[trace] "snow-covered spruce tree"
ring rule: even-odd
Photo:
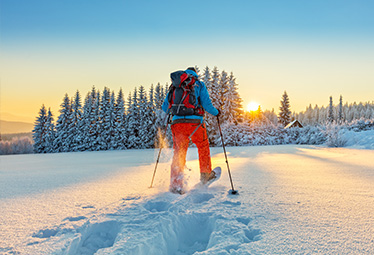
[[[92,95],[93,97],[93,109],[91,113],[92,126],[94,133],[92,148],[93,151],[97,151],[101,150],[101,146],[102,142],[101,137],[101,132],[102,130],[100,116],[100,109],[101,95],[99,89],[97,92],[96,90],[96,95]]]
[[[93,102],[92,93],[88,93],[85,98],[83,109],[83,113],[82,120],[83,124],[82,133],[84,134],[81,147],[79,149],[80,151],[91,150],[94,137],[94,133],[92,125],[91,116],[93,109]]]
[[[210,92],[212,79],[211,76],[210,70],[208,66],[206,66],[203,72],[202,79],[201,79],[205,84],[208,89],[209,93]]]
[[[158,128],[156,125],[156,112],[154,94],[155,96],[154,89],[153,84],[152,84],[149,91],[149,97],[147,107],[147,114],[149,118],[150,123],[149,124],[148,132],[149,132],[150,139],[146,145],[147,148],[154,148],[155,146],[156,141],[158,133]]]
[[[242,100],[238,92],[238,88],[233,74],[232,71],[228,79],[227,89],[225,90],[224,91],[223,96],[226,100],[223,100],[223,110],[224,114],[223,115],[225,116],[223,121],[227,122],[232,123],[239,121],[242,115]]]
[[[47,115],[45,106],[43,104],[39,112],[39,116],[37,118],[35,122],[34,129],[31,131],[33,132],[34,150],[35,153],[46,153],[48,150],[46,141],[47,129],[47,124],[46,126],[47,120]]]
[[[229,82],[229,78],[227,72],[223,70],[221,73],[219,84],[218,97],[219,98],[218,103],[218,108],[221,112],[220,120],[222,123],[223,124],[227,122],[229,117],[229,113],[228,109],[225,108],[226,104],[224,103],[229,104],[228,100],[225,97],[225,96],[228,91]]]
[[[149,90],[148,97],[149,107],[152,107],[154,110],[155,106],[155,99],[154,101],[155,93],[154,86],[152,83],[151,86]]]
[[[113,126],[113,122],[112,118],[113,118],[114,105],[112,105],[111,97],[111,93],[109,89],[110,88],[105,87],[102,94],[99,111],[100,129],[98,139],[99,150],[106,150],[110,149],[110,144],[111,146],[113,131],[114,133]]]
[[[339,103],[338,118],[338,122],[341,124],[342,123],[344,119],[343,114],[343,102],[342,95],[340,95]]]
[[[128,103],[127,122],[127,126],[128,140],[127,147],[130,149],[138,149],[140,146],[141,140],[140,142],[139,133],[139,110],[138,103],[137,88],[135,88],[132,97],[130,92]]]
[[[98,102],[99,102],[98,97],[99,93],[96,90],[93,85],[91,92],[86,95],[85,102],[83,109],[83,120],[84,124],[83,129],[84,137],[82,146],[82,150],[86,150],[93,151],[98,150],[97,142],[99,121],[98,108],[99,107]]]
[[[152,148],[154,144],[155,133],[154,132],[152,126],[154,123],[154,116],[153,109],[150,104],[150,103],[147,99],[147,95],[144,87],[140,86],[139,88],[138,99],[139,119],[138,117],[139,123],[139,137],[140,141],[139,148]]]
[[[155,88],[154,91],[154,100],[155,108],[157,109],[161,109],[162,103],[163,105],[164,98],[163,91],[162,87],[160,83],[158,83]]]
[[[72,128],[71,132],[73,135],[73,137],[71,149],[73,151],[81,151],[84,137],[83,129],[84,123],[82,119],[83,115],[82,101],[81,96],[79,90],[77,90],[73,101],[72,102],[72,124],[73,128]]]
[[[284,93],[282,96],[282,100],[280,101],[281,105],[279,109],[280,109],[280,111],[278,116],[278,120],[281,124],[285,126],[290,122],[291,118],[291,114],[290,107],[289,98],[286,91],[284,91]]]
[[[163,97],[164,99],[167,95],[170,89],[170,86],[167,82],[164,86],[163,91]]]
[[[46,140],[45,138],[46,146],[46,152],[50,153],[55,152],[56,149],[55,146],[56,133],[55,128],[53,115],[50,108],[49,108],[46,121]]]
[[[146,128],[148,127],[148,120],[146,115],[147,107],[147,96],[143,85],[139,86],[137,103],[138,111],[138,116],[137,120],[139,124],[138,133],[139,141],[138,148],[142,149],[146,148],[145,143],[149,141],[148,140],[147,134],[148,135]]]
[[[110,150],[114,150],[116,147],[116,141],[114,141],[114,140],[117,135],[115,134],[119,131],[116,130],[115,117],[115,113],[116,99],[114,91],[112,91],[111,94],[110,104],[111,110],[111,127],[112,131],[110,135],[111,139],[110,141],[109,148]]]
[[[115,149],[126,149],[127,135],[126,130],[126,126],[125,103],[122,88],[121,88],[117,96],[117,97],[114,109],[114,123],[115,135],[113,140],[112,141],[112,147]]]
[[[71,131],[73,127],[72,122],[72,114],[71,101],[67,93],[64,97],[63,99],[63,103],[61,105],[61,109],[59,110],[60,114],[58,117],[56,127],[56,138],[55,140],[56,152],[69,152],[71,149],[71,147],[73,139],[73,135]]]
[[[155,137],[154,145],[157,149],[158,148],[164,143],[161,143],[162,136],[164,135],[165,129],[166,120],[167,116],[165,112],[161,109],[165,98],[162,92],[163,90],[162,86],[158,83],[154,91],[155,119],[154,126],[156,134]]]
[[[218,109],[222,112],[220,108],[221,104],[221,97],[220,80],[220,74],[218,68],[215,66],[212,71],[211,76],[211,81],[208,88],[207,86],[207,88],[211,98],[213,106]],[[216,117],[212,115],[208,114],[206,114],[205,123],[206,121],[207,130],[209,141],[211,145],[215,145],[215,141],[219,134],[218,129],[218,125]],[[207,71],[206,73],[205,71],[204,76],[208,75]],[[206,79],[208,78],[203,78]]]
[[[330,98],[330,99],[328,111],[328,122],[333,122],[334,120],[334,113],[333,100],[331,95]]]

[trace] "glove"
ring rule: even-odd
[[[219,117],[221,113],[219,109],[216,110],[218,110],[218,115],[217,113],[216,117]]]

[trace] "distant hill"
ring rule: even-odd
[[[0,120],[0,133],[3,134],[7,134],[24,133],[28,133],[32,132],[34,126],[32,123],[22,122],[8,121]]]
[[[21,122],[32,123],[34,122],[36,118],[35,116],[29,117],[30,116],[25,116],[17,115],[6,112],[0,112],[0,119],[3,120],[8,121]]]

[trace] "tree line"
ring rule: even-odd
[[[130,92],[125,102],[122,89],[116,94],[107,87],[101,92],[94,87],[87,94],[83,102],[79,91],[71,98],[66,94],[63,99],[56,122],[51,110],[42,105],[33,130],[34,152],[39,153],[82,151],[116,150],[121,149],[143,149],[159,147],[161,142],[161,134],[165,124],[166,115],[161,109],[162,104],[169,90],[169,84],[162,85],[159,83],[155,86],[151,85],[148,93],[142,85]],[[233,73],[229,74],[225,71],[219,72],[217,66],[210,70],[207,66],[200,78],[207,86],[214,106],[221,110],[222,123],[240,121],[241,115],[241,99],[237,91],[238,87]],[[212,138],[213,144],[216,132],[216,121],[214,116],[207,116],[207,129]],[[169,130],[167,135],[170,143],[172,139]]]
[[[147,92],[143,85],[130,92],[125,102],[122,89],[117,93],[106,88],[101,92],[94,87],[87,94],[83,102],[79,91],[71,98],[65,94],[56,122],[53,113],[43,105],[40,110],[33,130],[34,152],[39,153],[110,150],[158,148],[165,141],[161,136],[165,129],[166,114],[161,110],[161,106],[169,90],[169,84],[161,85],[159,82],[156,86],[152,85]],[[221,111],[220,121],[222,125],[224,136],[228,145],[251,145],[296,143],[309,144],[319,144],[327,140],[326,132],[319,127],[325,127],[332,123],[343,125],[355,122],[356,130],[361,130],[372,125],[373,121],[357,123],[357,120],[374,120],[374,102],[343,104],[342,95],[338,105],[334,105],[331,96],[328,107],[308,106],[305,111],[299,113],[291,112],[290,98],[285,90],[281,98],[279,110],[276,114],[275,109],[262,111],[260,105],[257,111],[245,112],[242,108],[242,100],[238,92],[238,85],[232,72],[219,71],[217,67],[210,69],[207,67],[201,72],[197,69],[200,78],[207,86],[213,105]],[[210,145],[219,146],[222,142],[219,134],[216,117],[206,113],[205,119]],[[284,130],[285,126],[295,119],[299,120],[306,128],[302,131]],[[171,132],[168,128],[166,135],[168,146],[172,145]]]
[[[325,125],[335,122],[342,125],[354,122],[358,120],[369,120],[374,119],[374,101],[370,102],[364,102],[356,103],[356,102],[349,104],[347,102],[343,104],[343,98],[341,95],[339,99],[339,104],[334,105],[332,96],[330,96],[328,105],[319,107],[317,104],[313,108],[311,104],[305,110],[298,113],[291,111],[290,100],[286,91],[285,91],[281,98],[278,115],[272,108],[272,111],[266,110],[267,111],[262,111],[261,107],[256,111],[249,113],[245,113],[244,118],[244,122],[251,123],[252,126],[265,125],[270,125],[268,124],[285,126],[293,120],[298,120],[303,126],[312,125],[312,126]]]

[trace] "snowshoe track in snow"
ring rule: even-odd
[[[58,253],[63,254],[194,254],[215,254],[224,250],[230,253],[234,253],[248,243],[259,240],[261,235],[261,231],[250,226],[252,219],[241,214],[237,215],[237,211],[242,204],[239,197],[227,196],[224,187],[216,187],[212,189],[195,189],[182,196],[166,193],[161,193],[153,197],[126,197],[118,207],[114,209],[115,213],[109,213],[91,216],[87,218],[84,216],[66,217],[61,225],[55,228],[41,230],[33,237],[46,238],[56,238],[65,235],[65,245]],[[80,223],[71,231],[60,232],[64,224],[75,224]]]
[[[66,217],[59,226],[51,227],[40,230],[33,235],[30,246],[42,242],[60,242],[65,244],[55,252],[59,254],[174,254],[213,254],[220,253],[224,250],[228,253],[242,252],[247,244],[259,240],[261,236],[261,231],[250,226],[252,219],[243,214],[240,208],[242,204],[240,197],[227,195],[225,187],[217,186],[213,188],[193,189],[182,196],[167,192],[158,194],[152,197],[129,196],[122,199],[122,202],[107,208],[110,212],[105,213],[99,211],[85,215]]]

